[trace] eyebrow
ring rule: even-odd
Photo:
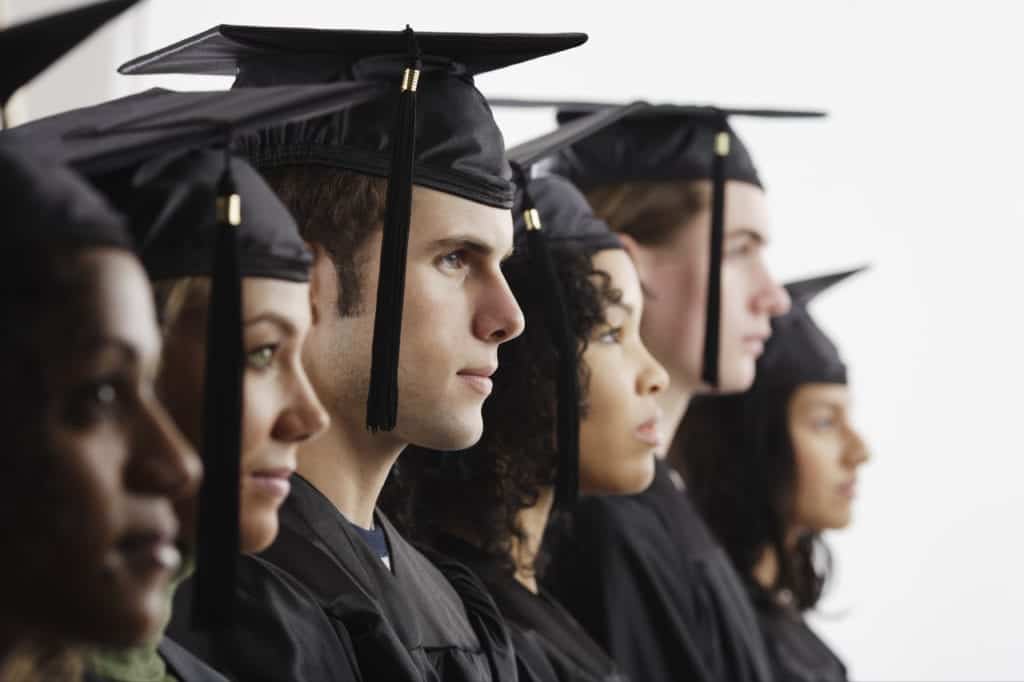
[[[245,320],[242,326],[247,327],[262,323],[269,323],[280,328],[285,333],[291,335],[296,335],[298,331],[294,323],[279,314],[272,312],[265,312]]]
[[[493,245],[481,241],[478,237],[472,235],[465,234],[442,238],[433,243],[434,248],[463,248],[481,256],[491,256],[495,251]],[[515,248],[511,247],[501,258],[502,262],[512,256]]]

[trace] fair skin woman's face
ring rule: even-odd
[[[795,457],[796,480],[792,504],[792,525],[799,531],[819,531],[846,527],[851,522],[851,507],[856,491],[857,471],[870,458],[865,443],[851,421],[851,402],[848,387],[842,384],[816,383],[803,385],[795,391],[789,402],[789,429]]]
[[[264,278],[244,278],[243,283],[243,337],[245,353],[244,393],[242,436],[240,529],[242,552],[260,552],[272,543],[278,531],[278,509],[289,493],[289,478],[297,466],[296,456],[299,444],[326,429],[328,418],[312,389],[301,363],[301,349],[310,325],[309,289],[307,284]],[[165,360],[160,382],[161,392],[175,418],[194,443],[199,443],[201,420],[205,349],[206,320],[205,305],[185,309],[165,340]],[[181,513],[187,518],[194,518],[192,509]]]
[[[154,387],[160,362],[161,344],[148,280],[135,258],[120,250],[93,248],[72,256],[80,279],[69,299],[48,304],[57,314],[49,315],[40,331],[38,380],[18,391],[29,404],[20,407],[33,415],[15,439],[21,445],[7,455],[23,460],[9,465],[5,477],[8,505],[17,523],[3,534],[9,551],[4,571],[4,621],[23,635],[34,632],[72,642],[117,646],[132,645],[154,635],[165,616],[165,591],[180,562],[174,501],[194,496],[202,470],[197,456],[157,400]]]
[[[770,333],[770,319],[787,311],[789,307],[788,295],[767,270],[763,251],[769,239],[769,218],[765,193],[756,186],[738,181],[727,181],[725,198],[725,237],[723,250],[719,374],[719,390],[724,393],[745,391],[753,382],[756,362]],[[648,295],[641,333],[650,350],[668,370],[674,384],[692,391],[702,389],[701,375],[704,338],[711,221],[710,208],[706,208],[681,227],[668,245],[642,246],[626,235],[621,236],[634,259]]]
[[[587,392],[587,413],[580,426],[580,486],[583,494],[629,494],[642,491],[650,484],[654,473],[654,453],[660,444],[658,440],[660,411],[655,398],[668,385],[668,376],[664,368],[649,353],[641,340],[640,325],[644,302],[636,269],[624,250],[604,250],[592,257],[595,268],[609,275],[611,286],[622,293],[621,301],[606,308],[606,322],[597,328],[582,357],[590,374]]]

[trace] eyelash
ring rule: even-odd
[[[754,253],[755,247],[753,243],[745,242],[737,246],[733,246],[726,251],[726,255],[731,256],[745,257]]]
[[[127,392],[124,379],[118,377],[104,377],[89,382],[80,387],[75,393],[70,404],[70,413],[71,421],[81,426],[88,425],[95,421],[115,415],[118,411]]]
[[[466,266],[466,250],[460,249],[442,255],[439,260],[439,266],[452,270],[460,270]],[[458,262],[453,264],[453,263],[448,260],[454,257]]]
[[[249,368],[259,371],[265,370],[270,367],[277,353],[279,346],[278,344],[265,344],[246,353],[246,363]],[[269,355],[265,354],[269,350]],[[261,359],[265,356],[265,360]]]

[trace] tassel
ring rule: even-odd
[[[712,202],[710,248],[706,302],[706,319],[702,374],[702,381],[712,388],[717,388],[719,381],[719,362],[721,299],[721,273],[724,238],[725,188],[725,165],[730,149],[731,134],[724,120],[714,139],[715,146],[712,164]]]
[[[226,166],[218,187],[217,210],[217,233],[208,316],[207,343],[202,430],[202,448],[204,475],[200,491],[197,558],[192,616],[193,627],[199,630],[222,630],[232,623],[240,539],[239,517],[240,495],[239,491],[243,388],[243,357],[241,285],[237,233],[241,220],[240,198],[231,173],[230,151],[226,150]]]
[[[579,480],[579,423],[580,389],[575,338],[570,313],[539,216],[528,190],[528,179],[520,167],[513,166],[523,197],[522,206],[527,227],[527,245],[531,269],[544,289],[546,324],[558,355],[558,366],[556,382],[557,436],[558,462],[555,483],[555,508],[565,508],[575,503],[578,498]]]
[[[404,72],[392,133],[392,152],[383,231],[369,389],[367,399],[367,428],[372,432],[393,430],[397,421],[398,391],[398,370],[411,206],[416,140],[416,93],[421,67],[421,55],[413,30],[407,26],[405,30],[408,44],[409,66]]]

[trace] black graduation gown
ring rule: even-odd
[[[177,643],[166,637],[161,640],[157,649],[167,666],[167,672],[172,675],[180,682],[227,682],[227,678],[210,667]]]
[[[273,545],[256,558],[270,569],[255,580],[269,582],[261,590],[280,597],[261,605],[253,602],[238,624],[238,644],[217,657],[227,659],[225,669],[241,669],[247,656],[260,655],[263,679],[285,680],[445,681],[460,682],[516,679],[514,651],[496,605],[476,578],[465,568],[451,561],[435,565],[403,539],[386,518],[378,512],[378,520],[387,537],[393,571],[389,571],[334,506],[308,482],[297,475],[292,478],[292,492],[280,510],[280,531]],[[350,646],[361,677],[340,677],[329,662]],[[286,589],[284,581],[293,579],[297,584]]]
[[[521,682],[627,682],[627,678],[618,671],[614,663],[565,609],[544,590],[535,595],[521,585],[500,563],[477,548],[455,537],[443,537],[437,543],[437,550],[466,565],[479,576],[499,607],[510,632],[515,649]]]
[[[773,677],[751,601],[733,566],[686,495],[673,481],[666,464],[658,461],[652,486],[635,495],[583,498],[565,521],[550,527],[545,545],[551,559],[543,579],[547,587],[633,680],[648,682],[686,680],[738,682],[762,682]]]
[[[191,579],[182,583],[176,592],[172,619],[168,631],[183,647],[227,675],[230,679],[248,682],[286,682],[296,680],[313,680],[329,682],[363,682],[357,667],[351,642],[342,622],[327,617],[312,593],[288,573],[258,556],[241,555],[236,592],[234,627],[215,640],[207,633],[193,631],[190,626],[190,608],[194,584]],[[332,646],[309,646],[319,642],[333,642]]]
[[[798,610],[792,607],[777,604],[760,588],[754,587],[751,591],[770,661],[776,680],[791,682],[847,682],[847,670],[841,659],[814,633]]]

